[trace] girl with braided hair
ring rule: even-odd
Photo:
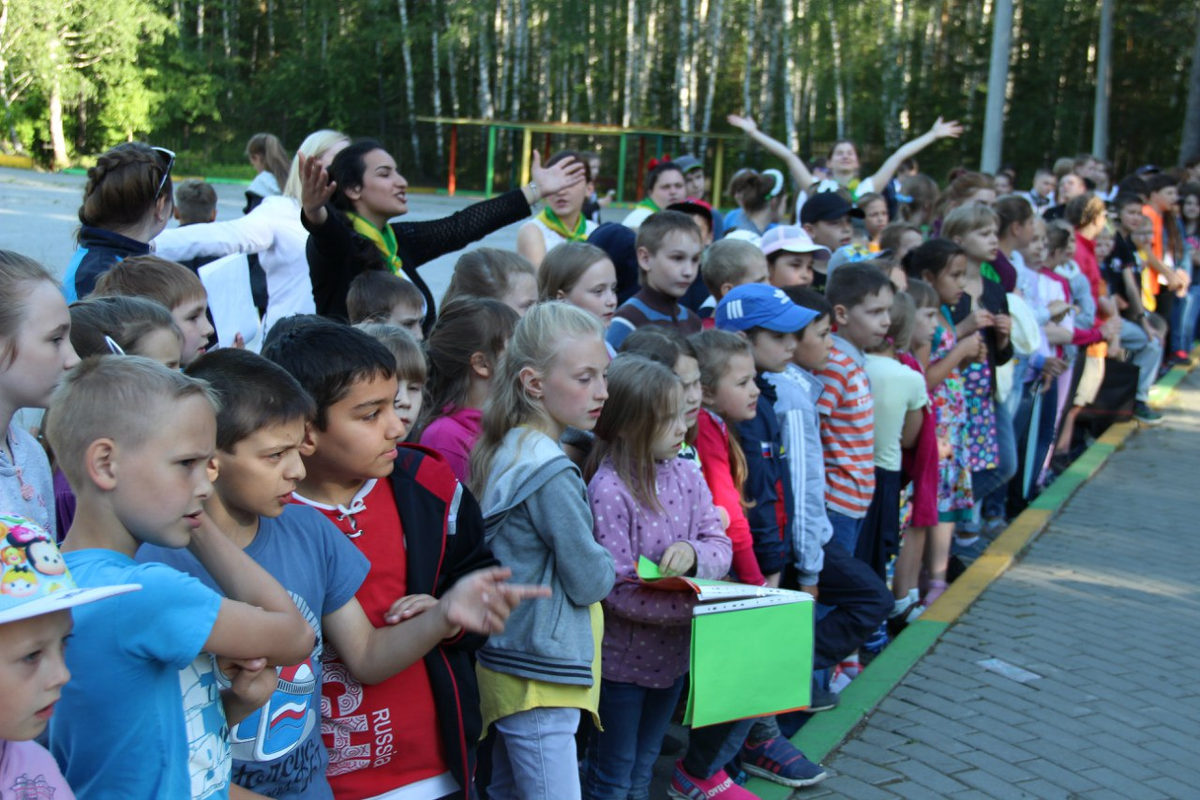
[[[174,162],[174,152],[138,142],[117,145],[99,157],[95,166],[89,169],[82,202],[78,214],[81,224],[77,239],[78,247],[65,273],[62,288],[69,303],[86,296],[94,289],[96,280],[114,264],[127,257],[150,253],[150,243],[166,226],[172,215],[173,199],[170,172]]]

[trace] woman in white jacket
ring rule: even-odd
[[[172,261],[186,261],[199,257],[218,257],[236,253],[257,253],[267,281],[268,303],[263,323],[263,335],[279,319],[297,314],[314,314],[315,306],[305,249],[308,235],[300,220],[301,185],[295,156],[282,195],[265,198],[248,214],[236,220],[184,226],[165,230],[154,240],[155,254]],[[330,130],[321,130],[308,135],[298,150],[307,157],[317,157],[326,167],[349,140],[343,133]]]

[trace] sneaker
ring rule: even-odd
[[[1163,420],[1163,415],[1150,408],[1146,403],[1139,401],[1134,406],[1133,418],[1140,423],[1152,426],[1160,424]]]
[[[1169,364],[1173,366],[1176,365],[1187,364],[1190,360],[1187,352],[1183,350],[1178,350],[1169,359]]]
[[[1007,527],[1008,523],[1004,517],[988,517],[984,522],[984,533],[986,536],[995,537]]]
[[[861,646],[861,650],[877,653],[881,652],[885,648],[889,641],[888,631],[886,622],[880,625],[878,629],[874,632],[865,640]]]
[[[677,800],[712,800],[717,797],[723,800],[760,800],[758,796],[737,785],[725,770],[720,770],[708,779],[698,778],[687,773],[683,768],[682,759],[675,764],[672,780],[667,790],[668,796]]]
[[[748,741],[741,751],[742,767],[748,773],[788,787],[804,787],[816,784],[828,777],[828,773],[819,765],[808,760],[803,753],[782,737],[776,737],[753,745]]]
[[[837,706],[839,701],[838,694],[835,692],[818,685],[814,682],[810,691],[810,705],[802,711],[812,714],[831,710]]]

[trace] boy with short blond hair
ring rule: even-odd
[[[77,496],[77,515],[63,547],[65,564],[81,587],[139,583],[143,590],[76,613],[79,628],[66,662],[76,678],[64,688],[49,734],[50,748],[79,796],[110,795],[117,786],[122,798],[227,797],[230,766],[227,718],[237,721],[262,701],[223,705],[213,656],[242,660],[243,668],[259,672],[265,664],[296,663],[313,648],[314,633],[282,587],[221,534],[203,513],[202,503],[211,491],[207,470],[214,449],[215,407],[208,386],[143,357],[91,358],[69,373],[54,395],[45,427],[60,464]],[[143,543],[190,550],[217,580],[227,597],[164,565],[137,564],[132,557]]]
[[[224,534],[283,584],[319,635],[316,647],[304,661],[279,669],[280,683],[265,707],[231,729],[235,784],[275,798],[330,798],[326,749],[321,740],[321,698],[325,670],[333,665],[335,679],[343,665],[357,681],[369,684],[385,680],[411,665],[462,625],[477,631],[489,604],[478,596],[494,588],[487,570],[462,579],[438,602],[428,598],[407,598],[421,612],[411,619],[399,611],[377,630],[354,597],[367,576],[371,564],[348,539],[315,508],[291,502],[291,494],[305,474],[300,448],[317,407],[288,371],[258,355],[239,349],[222,349],[199,358],[187,373],[207,381],[220,397],[215,461],[220,471],[204,508]],[[218,590],[213,578],[190,553],[144,545],[138,560],[165,562]],[[283,714],[297,721],[292,725],[276,725]],[[505,603],[503,592],[491,591],[497,602]],[[338,655],[325,651],[321,643],[328,642]]]
[[[615,351],[633,330],[646,325],[668,325],[686,336],[701,330],[700,318],[678,302],[690,288],[698,271],[703,248],[701,231],[689,216],[677,211],[660,211],[646,218],[637,231],[636,248],[641,289],[618,308],[606,336],[608,343]]]
[[[185,337],[181,361],[184,367],[204,352],[214,329],[207,315],[207,293],[203,284],[195,273],[180,264],[152,255],[130,257],[118,263],[98,280],[92,296],[131,296],[142,297],[159,302],[169,310]]]
[[[718,303],[732,288],[747,283],[766,283],[768,279],[768,270],[767,261],[760,249],[746,240],[723,239],[715,243],[705,251],[701,271],[702,279],[713,300]]]

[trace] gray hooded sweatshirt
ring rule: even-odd
[[[497,452],[480,504],[484,518],[486,542],[501,564],[512,569],[514,583],[551,586],[553,597],[524,602],[513,611],[502,634],[492,635],[477,655],[479,663],[497,672],[553,683],[592,686],[592,664],[595,657],[588,606],[607,597],[615,581],[613,556],[593,538],[593,520],[584,482],[579,471],[554,440],[539,431],[523,427],[510,430]]]

